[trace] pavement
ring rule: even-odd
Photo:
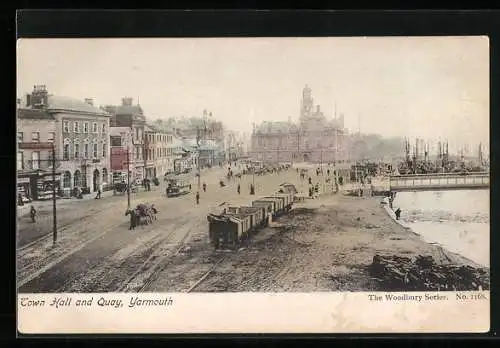
[[[17,251],[18,287],[19,292],[77,292],[122,291],[122,286],[127,283],[134,274],[146,274],[153,268],[151,264],[164,259],[175,253],[179,246],[192,238],[208,238],[206,213],[222,211],[221,204],[245,205],[261,196],[274,193],[282,182],[291,182],[307,191],[307,180],[301,184],[295,168],[278,174],[270,174],[259,176],[245,175],[240,179],[234,178],[222,189],[219,185],[219,179],[226,173],[227,167],[202,170],[200,183],[207,183],[207,192],[200,191],[200,204],[196,205],[194,196],[197,190],[197,178],[193,177],[193,193],[174,198],[166,198],[163,181],[160,186],[152,186],[152,191],[141,191],[131,195],[131,206],[144,202],[154,203],[159,212],[153,224],[129,230],[129,220],[124,214],[127,207],[126,196],[113,196],[112,191],[104,193],[102,199],[94,200],[95,194],[87,195],[86,199],[62,199],[57,201],[57,220],[58,226],[57,243],[53,243],[52,227],[53,223],[51,202],[39,202],[37,222],[32,224],[27,217],[18,217],[18,247]],[[253,197],[248,193],[251,183],[255,183],[256,193]],[[317,177],[310,172],[314,184],[323,178]],[[237,194],[236,185],[241,184],[241,194]],[[328,185],[320,184],[320,188],[329,191]]]

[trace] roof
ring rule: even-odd
[[[89,104],[83,101],[79,100],[75,98],[60,96],[49,96],[47,110],[50,111],[72,111],[76,112],[89,113],[101,115],[105,115],[110,116],[107,112],[102,109]]]
[[[54,120],[54,116],[51,114],[42,109],[37,109],[19,108],[21,109],[17,109],[17,117],[23,119],[31,119],[50,120]]]

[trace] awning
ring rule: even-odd
[[[52,171],[48,171],[40,169],[36,170],[28,171],[18,172],[17,177],[19,178],[29,178],[35,176],[40,177],[51,176],[53,175]],[[61,175],[61,173],[62,172],[58,171],[54,173],[56,177]]]

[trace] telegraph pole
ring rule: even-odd
[[[197,166],[197,177],[198,175],[197,182],[198,192],[200,192],[201,180],[201,174],[200,155],[200,137],[201,135],[200,130],[201,129],[197,128],[197,139],[196,137],[198,153]]]
[[[52,186],[53,190],[52,194],[53,208],[53,244],[55,245],[57,241],[57,222],[56,201],[56,187],[55,183],[56,179],[56,170],[55,168],[56,164],[55,155],[56,157],[55,150],[55,145],[56,144],[52,143]]]
[[[130,208],[130,158],[129,154],[130,150],[128,146],[127,151],[127,206],[129,210]]]

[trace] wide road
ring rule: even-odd
[[[131,196],[132,207],[141,202],[153,202],[159,211],[158,219],[151,225],[128,230],[128,217],[124,216],[127,203],[126,197],[107,197],[100,200],[77,201],[61,210],[59,216],[60,232],[57,244],[52,246],[50,215],[39,227],[36,233],[30,232],[29,222],[20,223],[19,240],[31,240],[18,247],[18,292],[92,292],[139,291],[150,274],[176,252],[194,235],[199,235],[207,230],[208,224],[206,218],[207,212],[220,212],[222,203],[247,204],[260,196],[275,192],[279,184],[285,181],[299,182],[295,170],[261,176],[255,176],[256,196],[249,195],[249,187],[253,180],[251,175],[243,176],[240,180],[235,179],[225,187],[220,188],[218,183],[228,167],[211,169],[202,172],[201,182],[207,183],[207,193],[200,192],[200,204],[196,206],[194,195],[197,189],[197,180],[193,176],[193,193],[175,198],[167,198],[164,194],[164,186],[152,192],[141,192]],[[238,181],[241,186],[241,194],[237,193],[236,188]],[[32,236],[24,239],[23,234]]]

